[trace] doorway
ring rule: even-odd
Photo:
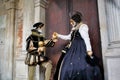
[[[69,21],[70,16],[76,11],[78,11],[82,13],[84,18],[83,17],[83,22],[87,24],[89,28],[89,31],[91,43],[94,54],[100,59],[100,68],[103,76],[104,74],[102,58],[101,41],[100,35],[99,20],[98,15],[97,0],[49,0],[50,3],[49,4],[47,9],[46,10],[46,36],[47,38],[51,38],[53,32],[57,32],[61,34],[68,34],[70,30],[70,26]],[[56,66],[58,60],[61,54],[61,51],[65,44],[67,44],[67,41],[59,40],[55,45],[55,47],[47,49],[47,55],[49,56],[53,63],[53,72],[54,74],[54,70]]]

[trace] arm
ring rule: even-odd
[[[52,39],[48,40],[45,40],[44,43],[45,47],[53,47],[55,45],[55,41]]]
[[[26,50],[29,52],[36,49],[33,44],[33,40],[32,42],[31,37],[30,35],[26,40]]]
[[[89,29],[87,25],[86,24],[82,24],[80,28],[79,27],[79,31],[81,35],[85,42],[87,50],[88,55],[90,55],[91,57],[92,53],[92,50],[89,36],[88,31]]]
[[[70,40],[71,39],[71,35],[72,32],[69,33],[71,34],[66,35],[64,35],[58,34],[58,38],[60,38],[64,40]]]

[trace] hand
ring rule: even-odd
[[[91,58],[93,53],[92,51],[87,51],[87,53]]]
[[[44,44],[46,45],[50,40],[44,40]]]
[[[38,52],[43,52],[45,49],[45,47],[39,47],[37,51]]]
[[[57,41],[58,35],[58,33],[54,32],[52,36],[52,38],[53,42],[57,42],[58,40]]]
[[[57,39],[58,37],[58,33],[56,32],[54,32],[52,36],[52,39]]]

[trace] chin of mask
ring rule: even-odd
[[[42,32],[41,28],[39,31],[38,29],[38,32]]]
[[[74,27],[77,25],[73,24],[73,28]]]
[[[76,25],[75,21],[72,25],[74,28]]]

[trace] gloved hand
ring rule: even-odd
[[[99,64],[99,59],[94,55],[88,56],[90,55],[86,55],[86,62],[92,66],[95,66]]]

